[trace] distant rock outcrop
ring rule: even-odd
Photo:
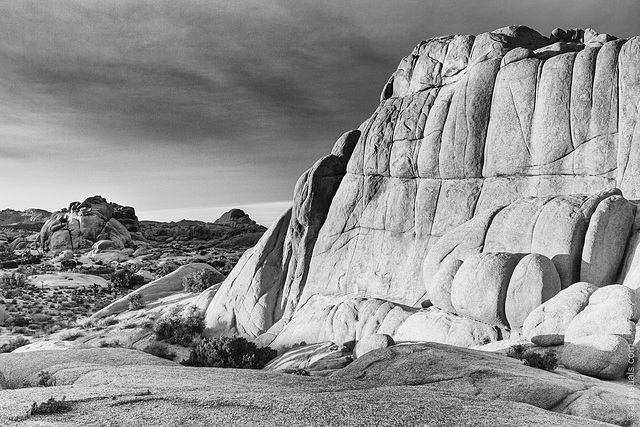
[[[51,213],[45,210],[32,208],[24,211],[19,211],[11,209],[5,209],[0,212],[0,226],[7,227],[39,225],[44,224],[51,215]]]
[[[49,251],[59,251],[67,249],[84,249],[91,248],[97,241],[108,240],[112,242],[114,248],[120,249],[130,246],[132,242],[131,234],[127,226],[133,230],[137,230],[138,224],[133,208],[110,203],[101,196],[94,196],[86,199],[82,202],[72,202],[68,208],[53,213],[40,231],[40,244],[43,249]],[[124,224],[120,222],[117,217],[123,218]]]
[[[254,228],[262,228],[261,226],[257,225],[255,221],[250,218],[243,210],[234,208],[224,213],[221,217],[214,221],[214,224],[218,225],[222,225],[245,229]]]

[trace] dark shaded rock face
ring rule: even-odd
[[[640,276],[640,227],[635,200],[640,198],[640,132],[638,106],[640,99],[640,38],[620,39],[590,30],[556,31],[548,38],[527,27],[512,26],[473,36],[444,36],[421,42],[400,64],[383,89],[379,108],[358,129],[344,134],[336,143],[333,150],[305,172],[294,188],[294,203],[238,263],[207,308],[207,333],[211,335],[243,335],[280,349],[301,342],[350,342],[373,333],[387,334],[397,341],[424,340],[473,345],[502,338],[521,327],[529,311],[581,279],[603,287],[617,281],[636,288],[640,282],[627,279]],[[465,288],[469,282],[457,277],[458,270],[469,276],[468,262],[478,262],[475,295],[483,295],[482,306]]]
[[[113,216],[114,220],[115,219],[127,228],[128,231],[133,232],[138,232],[140,228],[137,216],[136,216],[134,208],[129,206],[121,206],[112,202],[111,204],[114,209]]]

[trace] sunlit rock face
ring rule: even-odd
[[[638,242],[635,198],[640,198],[640,132],[638,106],[640,102],[640,38],[620,39],[590,30],[555,30],[548,38],[529,28],[512,26],[475,36],[445,36],[421,42],[400,64],[382,91],[380,106],[360,127],[341,136],[330,155],[323,158],[301,177],[295,188],[293,209],[285,212],[229,276],[207,309],[207,334],[214,335],[240,334],[280,348],[300,342],[350,342],[375,333],[384,333],[398,340],[426,339],[468,346],[503,338],[521,327],[530,310],[581,279],[602,287],[638,275],[635,248]],[[472,294],[485,295],[482,289],[468,289],[470,282],[455,286],[457,271],[471,271],[464,262],[487,252],[494,258],[512,260],[493,272],[494,286],[490,299],[491,315],[482,307],[474,307]],[[513,279],[519,261],[527,259]],[[625,285],[639,287],[633,280]]]

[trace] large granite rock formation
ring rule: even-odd
[[[112,242],[114,248],[122,249],[131,245],[132,241],[130,232],[138,231],[138,221],[133,208],[110,203],[101,196],[93,196],[81,202],[72,202],[69,207],[53,213],[40,231],[40,244],[43,249],[51,252],[69,249],[73,250],[91,248],[95,242],[102,240],[108,240]]]
[[[293,207],[284,213],[236,266],[207,308],[207,334],[212,335],[239,334],[280,349],[303,341],[347,343],[375,333],[387,334],[397,341],[426,339],[469,346],[503,338],[520,329],[530,311],[572,284],[583,280],[600,287],[619,281],[632,288],[640,287],[640,255],[636,255],[640,232],[634,200],[640,197],[640,38],[620,39],[590,30],[555,31],[549,38],[523,26],[503,28],[476,36],[445,36],[421,42],[401,63],[382,90],[380,106],[358,129],[343,134],[330,153],[310,168],[295,185]],[[478,280],[479,265],[491,281]]]

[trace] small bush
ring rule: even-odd
[[[524,358],[524,355],[527,349],[526,345],[518,344],[513,346],[508,349],[506,354],[508,357],[515,358],[521,360]]]
[[[52,374],[47,371],[44,370],[38,373],[38,385],[42,387],[48,387],[55,386],[56,384],[56,380],[53,376]]]
[[[30,344],[29,340],[23,337],[17,337],[16,339],[10,340],[10,342],[0,347],[0,353],[9,353],[20,347]]]
[[[160,319],[156,324],[154,328],[154,332],[157,340],[166,340],[170,343],[185,346],[191,345],[195,336],[199,335],[204,329],[205,324],[204,322],[205,316],[204,312],[195,306],[191,306],[184,315],[181,315],[179,308],[172,310],[169,315]]]
[[[27,285],[26,277],[20,273],[13,272],[12,274],[0,276],[0,287],[9,289],[14,288],[25,288]]]
[[[170,349],[166,344],[158,342],[153,342],[144,348],[143,351],[149,354],[162,358],[169,360],[173,360],[176,356],[176,353],[170,350]]]
[[[178,269],[180,265],[174,262],[165,262],[165,263],[161,265],[155,273],[155,277],[159,278],[163,277]]]
[[[527,350],[524,354],[524,364],[528,366],[549,371],[552,371],[556,369],[558,365],[558,362],[556,354],[553,350],[548,350],[542,355],[532,350]]]
[[[182,281],[183,287],[186,291],[191,292],[201,292],[207,289],[211,286],[221,281],[220,274],[213,270],[206,269],[202,269],[194,272],[184,277]]]
[[[68,341],[73,341],[83,336],[84,335],[82,332],[76,331],[78,332],[70,332],[60,337],[61,340]]]
[[[277,352],[269,347],[258,348],[255,344],[241,337],[221,337],[213,339],[202,339],[196,345],[191,348],[190,356],[188,360],[184,360],[180,363],[187,366],[254,369],[261,369],[271,360],[277,356]]]
[[[34,402],[30,411],[30,415],[40,415],[55,414],[64,413],[72,410],[72,404],[66,401],[64,396],[60,401],[52,397],[46,402],[44,402],[39,405]]]
[[[102,341],[99,341],[99,347],[102,348],[121,348],[122,346],[119,341],[120,340],[115,340],[108,342],[104,340],[100,340]]]
[[[114,287],[119,288],[133,289],[144,285],[144,278],[141,276],[133,273],[127,269],[121,269],[115,271],[111,276],[110,280]]]
[[[142,296],[138,293],[134,293],[136,294],[131,294],[127,297],[129,310],[138,310],[144,308],[144,304],[142,301]]]
[[[30,382],[19,373],[15,371],[5,371],[4,373],[0,371],[0,389],[3,388],[8,390],[11,389],[16,389],[27,388],[31,387]]]

